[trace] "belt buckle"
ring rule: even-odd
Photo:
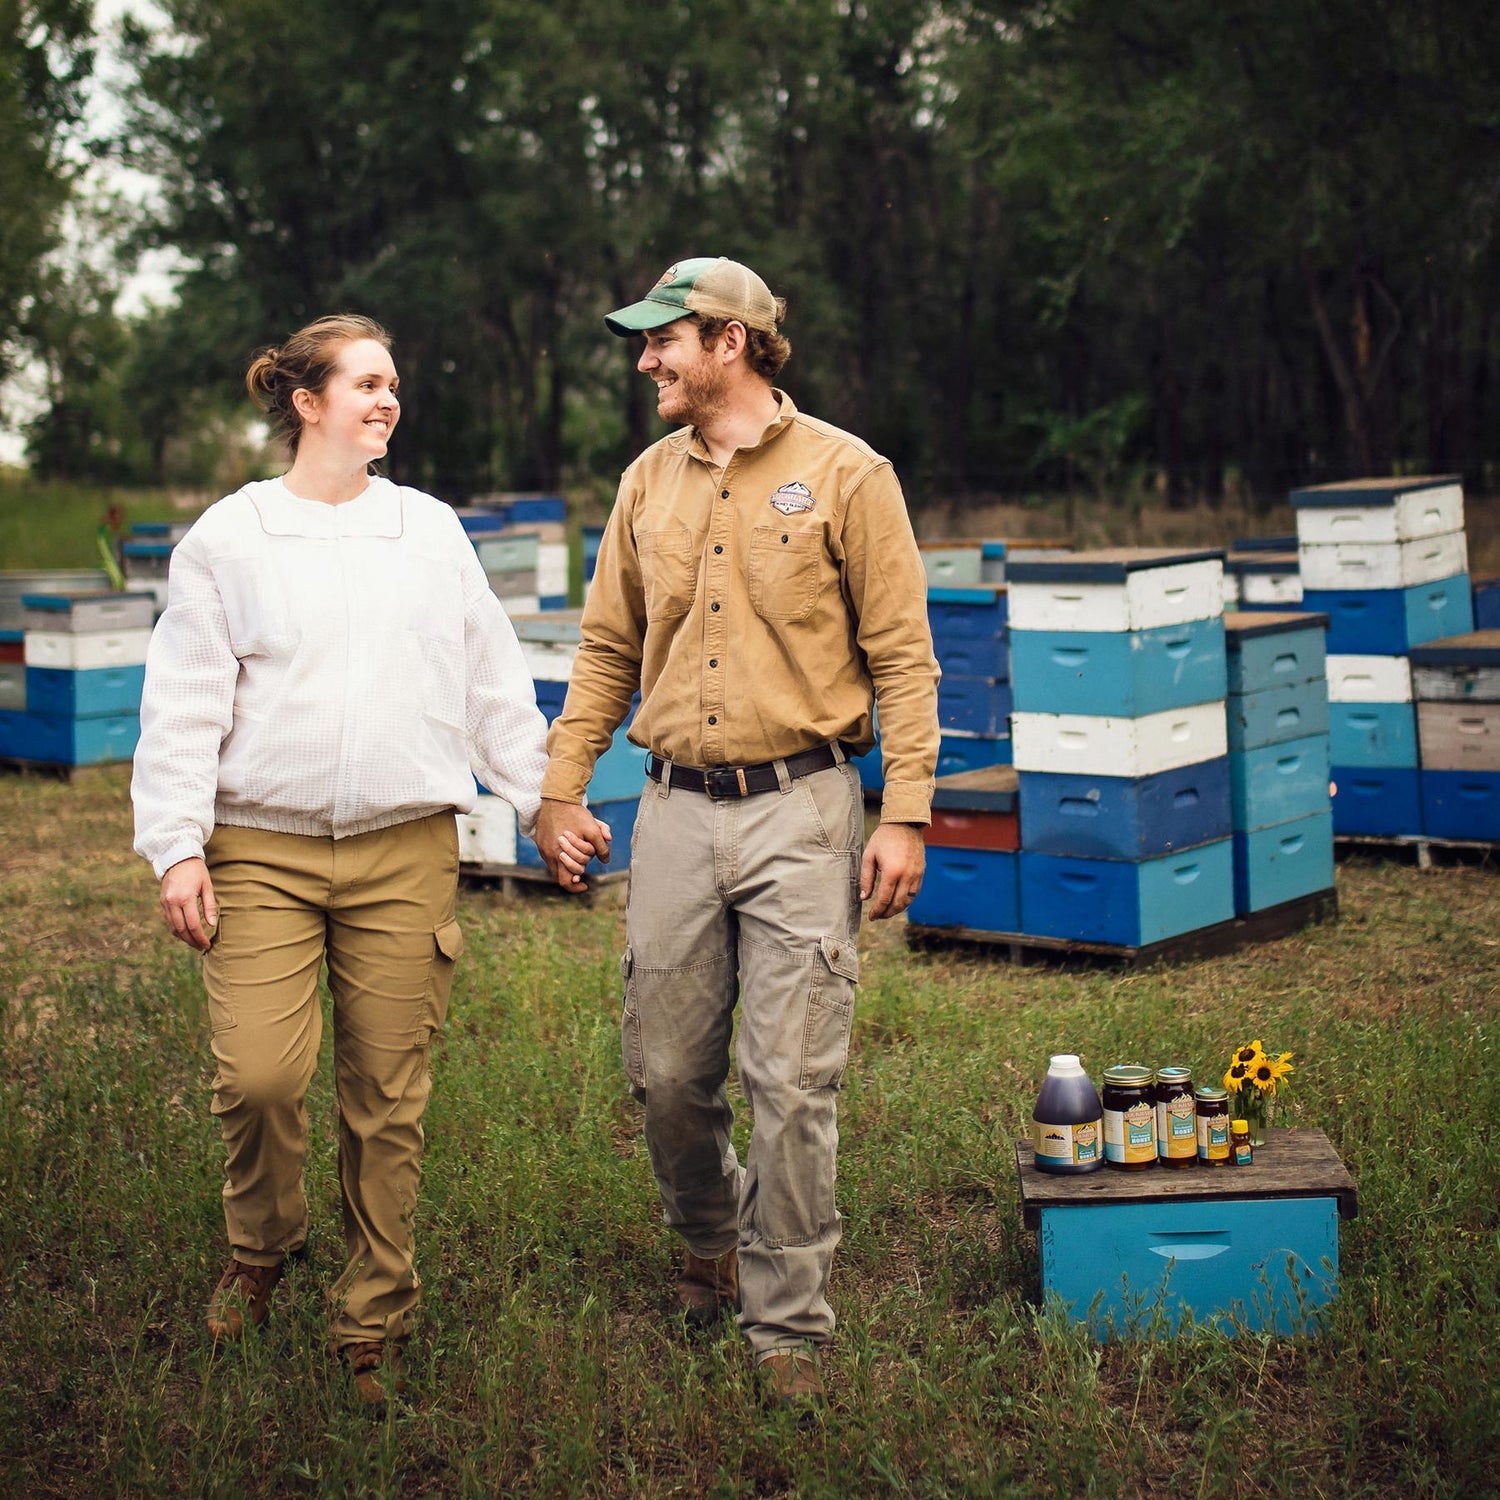
[[[712,768],[704,772],[704,791],[711,800],[731,800],[745,797],[748,793],[743,768]]]

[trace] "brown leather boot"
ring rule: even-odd
[[[775,1350],[758,1358],[757,1370],[763,1402],[770,1406],[808,1411],[825,1405],[826,1397],[818,1368],[817,1356],[811,1347],[805,1344],[797,1347]]]
[[[251,1265],[232,1258],[213,1292],[207,1311],[207,1328],[214,1340],[236,1340],[242,1337],[247,1327],[260,1327],[268,1317],[272,1290],[282,1277],[285,1265],[284,1260],[269,1266]]]
[[[393,1341],[369,1341],[344,1345],[338,1352],[349,1366],[358,1400],[371,1410],[385,1407],[389,1395],[399,1395],[406,1390],[401,1345]]]
[[[676,1296],[678,1308],[688,1324],[696,1328],[707,1327],[722,1316],[738,1310],[739,1294],[737,1250],[732,1249],[716,1259],[702,1259],[690,1251],[686,1253],[684,1267],[676,1284]]]

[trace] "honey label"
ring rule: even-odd
[[[1196,1115],[1194,1099],[1190,1093],[1184,1093],[1156,1106],[1157,1120],[1157,1144],[1159,1155],[1171,1159],[1191,1157],[1196,1154]]]
[[[1091,1121],[1073,1125],[1058,1125],[1033,1122],[1034,1149],[1037,1157],[1056,1162],[1068,1162],[1076,1165],[1093,1163],[1099,1161],[1100,1143],[1099,1121]]]
[[[1201,1115],[1197,1116],[1197,1154],[1200,1160],[1227,1161],[1230,1155],[1230,1123],[1228,1115]]]
[[[1156,1112],[1153,1105],[1143,1100],[1122,1111],[1106,1109],[1104,1113],[1104,1135],[1106,1160],[1119,1163],[1155,1162],[1157,1153],[1155,1127]]]

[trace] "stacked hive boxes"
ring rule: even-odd
[[[613,838],[610,871],[625,870],[629,865],[630,837],[645,776],[646,751],[625,738],[633,712],[616,732],[612,745],[597,761],[588,788],[589,805],[594,814],[611,827]],[[578,611],[558,611],[515,617],[513,622],[533,678],[538,705],[550,725],[561,710],[581,637]],[[458,815],[460,864],[467,867],[541,869],[544,865],[533,841],[520,835],[515,811],[510,803],[479,786],[481,797],[473,812]]]
[[[24,639],[26,612],[25,598],[30,595],[101,592],[109,588],[109,577],[101,570],[10,570],[0,573],[0,711],[20,711],[26,708]]]
[[[1333,829],[1329,795],[1329,714],[1325,662],[1326,617],[1305,613],[1238,612],[1225,617],[1228,670],[1227,726],[1233,821],[1235,908],[1243,915],[1327,890],[1333,887]]]
[[[130,759],[139,736],[139,713],[147,648],[155,616],[155,598],[150,594],[87,593],[27,595],[24,600],[22,701],[0,711],[0,756],[34,763],[75,766]]]
[[[1008,562],[1015,763],[1019,778],[1021,932],[1033,935],[1138,947],[1233,918],[1234,898],[1225,708],[1226,678],[1221,550],[1175,552],[1122,549]]]
[[[1017,852],[1019,841],[1017,774],[1012,767],[995,766],[939,778],[934,795],[931,824],[926,831],[927,863],[919,892],[907,911],[912,923],[942,927],[960,927],[985,932],[1014,933],[1020,930]]]
[[[1461,486],[1453,476],[1353,481],[1294,491],[1291,498],[1297,517],[1304,608],[1330,617],[1327,648],[1335,832],[1346,834],[1396,835],[1422,832],[1418,745],[1408,655],[1413,646],[1473,629],[1472,590],[1468,575]]]
[[[1007,631],[1007,586],[978,580],[968,585],[928,586],[928,615],[934,650],[942,674],[938,688],[938,711],[941,734],[937,772],[939,777],[1011,762],[1010,718],[1012,699]]]
[[[154,596],[157,615],[166,609],[168,598],[168,580],[171,552],[190,528],[191,522],[145,522],[131,524],[129,537],[121,544],[121,562],[127,586],[133,592],[149,592]]]
[[[567,607],[569,557],[565,526],[566,506],[563,497],[541,495],[500,497],[457,511],[474,545],[492,589],[509,614],[528,614]]]
[[[1419,773],[1423,832],[1438,838],[1493,841],[1500,838],[1500,630],[1482,630],[1413,647],[1410,655],[1421,768]]]

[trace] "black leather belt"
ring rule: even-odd
[[[750,795],[777,790],[780,784],[776,761],[741,767],[719,767],[703,770],[675,763],[671,764],[670,789],[702,793],[714,800],[739,799]],[[838,758],[832,745],[825,744],[785,758],[784,763],[788,776],[794,779],[837,765]],[[662,782],[665,763],[653,753],[647,757],[646,772],[653,781]]]

